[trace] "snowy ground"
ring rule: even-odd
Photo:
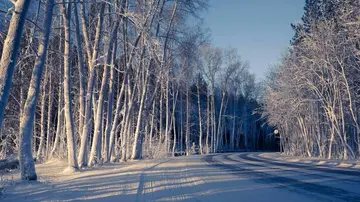
[[[360,201],[360,170],[351,168],[337,168],[320,165],[296,164],[269,158],[270,154],[258,153],[233,153],[229,154],[219,154],[203,156],[180,157],[158,160],[147,160],[117,164],[111,164],[96,168],[74,173],[63,172],[64,168],[63,164],[56,162],[51,162],[37,166],[37,171],[40,178],[39,182],[22,182],[18,180],[18,173],[8,174],[4,177],[15,181],[14,185],[8,185],[1,201],[79,201],[83,200],[102,201],[212,201],[218,202],[233,201],[289,201],[293,202],[316,201]]]
[[[316,165],[324,165],[329,167],[348,168],[360,168],[360,161],[356,160],[328,160],[328,159],[312,157],[313,158],[305,157],[297,157],[289,156],[278,153],[263,153],[258,156],[260,156],[265,158],[269,158],[274,160],[278,160],[285,161],[293,163],[309,164]]]

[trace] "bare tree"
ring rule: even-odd
[[[21,175],[21,179],[26,180],[37,180],[37,176],[35,171],[35,167],[32,155],[31,146],[31,141],[34,123],[35,110],[40,90],[41,79],[46,57],[47,50],[50,33],[54,3],[54,0],[46,0],[46,8],[44,21],[43,30],[40,34],[40,38],[37,57],[36,57],[34,69],[33,70],[29,88],[27,98],[24,106],[23,113],[21,117],[20,128],[20,145],[19,156]]]
[[[25,22],[26,16],[31,0],[17,0],[14,4],[15,7],[13,13],[8,30],[7,36],[3,45],[0,63],[0,129],[2,128],[2,124],[4,117],[5,109],[10,92],[11,87],[12,83],[12,79],[15,69],[22,36],[23,29]]]
[[[65,111],[65,115],[66,129],[67,137],[68,167],[74,169],[78,169],[78,165],[76,157],[75,133],[74,122],[72,113],[71,96],[71,72],[70,49],[70,39],[71,35],[70,31],[71,11],[71,3],[67,3],[67,5],[64,1],[60,4],[61,8],[61,11],[64,22],[64,31],[65,35],[64,48],[64,95]]]

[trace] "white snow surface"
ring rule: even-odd
[[[95,168],[87,169],[77,172],[66,170],[66,163],[54,161],[43,164],[37,164],[36,168],[39,178],[38,182],[26,182],[19,180],[19,171],[5,174],[2,179],[13,182],[8,184],[0,201],[9,201],[13,202],[24,201],[144,201],[205,201],[214,202],[237,201],[274,201],[278,202],[285,201],[297,202],[314,201],[360,201],[360,175],[356,169],[334,168],[330,170],[318,170],[316,166],[308,167],[298,167],[281,160],[268,157],[274,154],[262,153],[232,153],[228,154],[218,154],[202,156],[178,157],[153,160],[144,160],[121,163],[108,164]]]
[[[286,161],[292,163],[297,163],[315,165],[324,165],[329,167],[344,168],[353,168],[360,169],[360,161],[358,160],[349,160],[333,159],[329,159],[313,157],[296,157],[283,154],[279,153],[263,153],[258,156],[275,160]]]

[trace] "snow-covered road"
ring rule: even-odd
[[[83,200],[104,201],[214,201],[218,202],[233,201],[289,201],[293,202],[316,201],[360,201],[360,172],[356,169],[333,168],[322,166],[295,164],[264,158],[258,153],[233,153],[229,154],[219,154],[203,156],[180,157],[158,160],[147,160],[117,164],[104,165],[98,168],[75,173],[61,172],[65,168],[61,163],[53,162],[36,166],[41,182],[17,182],[6,190],[5,197],[0,200],[5,201],[79,201]],[[16,181],[18,174],[12,176],[8,175],[4,178],[13,177]]]

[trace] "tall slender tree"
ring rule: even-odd
[[[12,80],[16,65],[19,50],[24,26],[27,12],[28,12],[31,0],[17,0],[14,4],[14,9],[10,23],[5,41],[3,47],[0,62],[0,128],[1,130],[4,117],[5,109],[7,103],[11,88],[12,84]]]
[[[44,20],[43,25],[43,30],[40,34],[40,38],[37,57],[36,57],[29,88],[27,97],[21,117],[20,126],[20,137],[19,156],[21,175],[21,179],[26,180],[37,180],[37,177],[31,149],[32,144],[31,143],[33,129],[34,123],[35,112],[37,101],[39,96],[40,90],[41,79],[46,57],[52,21],[52,17],[54,4],[54,0],[46,0],[46,8]]]

